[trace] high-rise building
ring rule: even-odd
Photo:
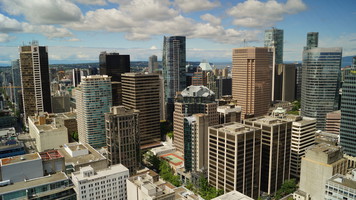
[[[237,101],[237,105],[242,107],[242,119],[248,118],[252,116],[262,116],[267,114],[271,100],[271,90],[273,57],[273,53],[270,48],[264,47],[247,47],[245,48],[239,48],[233,49],[232,86],[232,96]]]
[[[306,47],[304,47],[304,50],[307,50],[318,47],[318,37],[319,33],[317,32],[310,32],[308,33],[307,34],[307,40]]]
[[[340,174],[345,175],[347,171],[347,159],[343,158],[343,154],[341,146],[334,146],[326,143],[322,143],[309,148],[306,152],[305,157],[302,157],[301,170],[299,189],[307,194],[310,198],[306,199],[324,199],[325,193],[325,184],[327,180],[331,177],[336,174]]]
[[[21,80],[20,67],[20,63],[19,59],[16,59],[11,62],[12,69],[13,91],[12,89],[13,97],[13,102],[15,103],[16,109],[17,111],[19,108],[19,101],[22,101],[22,99],[19,99],[19,94],[21,91]]]
[[[111,80],[121,82],[121,74],[125,73],[130,72],[130,55],[121,55],[118,53],[108,53],[104,51],[100,53],[99,57],[100,73],[102,75],[106,75],[111,76]]]
[[[74,172],[72,174],[72,179],[77,196],[77,200],[96,199],[107,199],[126,200],[127,198],[126,180],[129,176],[129,171],[126,167],[121,164],[117,164],[109,167],[109,168],[101,170],[96,170],[89,166],[84,167],[80,168],[80,171]]]
[[[157,56],[155,55],[153,55],[149,57],[148,66],[148,71],[149,73],[153,73],[157,71],[158,69],[158,65]]]
[[[335,134],[339,135],[340,133],[341,114],[341,110],[336,110],[338,111],[332,111],[334,112],[327,113],[326,118],[326,125],[325,130],[326,132]]]
[[[212,126],[209,127],[208,149],[208,180],[209,184],[219,189],[223,189],[225,193],[235,190],[238,191],[255,199],[259,196],[260,190],[260,183],[261,175],[269,168],[261,168],[265,171],[262,173],[260,172],[261,166],[261,157],[262,151],[261,142],[261,129],[247,126],[236,122],[227,123],[227,124]]]
[[[272,29],[266,30],[265,31],[264,46],[267,47],[273,47],[275,52],[275,63],[276,65],[281,64],[283,64],[283,46],[284,32],[282,29],[278,29],[273,27]]]
[[[325,129],[325,122],[326,114],[335,110],[337,110],[338,105],[339,79],[340,70],[342,55],[342,48],[311,48],[303,51],[303,67],[301,97],[301,115],[318,119],[317,120],[317,129]]]
[[[135,109],[140,111],[139,118],[140,141],[141,149],[150,147],[152,145],[157,145],[161,142],[160,127],[160,108],[159,75],[157,74],[125,73],[127,74],[122,74],[122,98],[123,106],[128,108]]]
[[[75,88],[76,87],[80,84],[81,80],[81,75],[82,77],[81,73],[82,71],[78,68],[74,68],[73,70],[72,68],[72,73],[73,75],[72,80],[72,84]]]
[[[302,64],[298,63],[295,64],[296,70],[296,75],[295,82],[296,80],[295,84],[296,88],[295,86],[295,98],[296,100],[300,100],[301,99],[301,95],[302,79]]]
[[[178,151],[185,154],[186,150],[184,146],[189,145],[188,140],[190,140],[190,137],[185,137],[184,122],[184,118],[192,115],[200,113],[207,114],[209,119],[209,126],[218,124],[219,117],[217,111],[217,104],[215,101],[215,94],[205,86],[195,86],[191,85],[185,89],[177,96],[175,106],[173,130],[174,128],[174,144]]]
[[[241,122],[241,107],[240,107],[233,105],[225,105],[223,106],[218,106],[217,111],[219,114],[219,124],[222,124],[232,122]]]
[[[290,165],[291,143],[292,122],[276,118],[266,116],[264,117],[246,119],[244,122],[245,125],[262,129],[262,154],[261,167],[264,171],[261,174],[261,190],[269,194],[274,194],[280,188],[284,181],[290,179]]]
[[[76,90],[76,99],[77,113],[78,129],[79,141],[82,143],[87,143],[96,148],[106,146],[105,120],[104,115],[105,113],[110,112],[110,108],[112,105],[111,78],[106,75],[94,75],[92,76],[82,77],[81,83]]]
[[[40,112],[52,112],[51,103],[50,85],[49,74],[48,56],[47,47],[43,46],[39,46],[38,42],[34,41],[28,46],[22,46],[19,48],[20,54],[20,67],[22,87],[23,106],[24,112],[24,118],[27,122],[27,117],[35,115],[35,113]]]
[[[173,122],[174,100],[176,92],[182,91],[186,86],[186,77],[185,73],[186,69],[186,40],[185,36],[171,36],[169,37],[165,37],[164,36],[162,66],[163,64],[163,74],[165,82],[165,96],[166,110],[167,114],[166,116],[169,121]]]
[[[296,78],[296,69],[294,64],[279,64],[274,67],[276,67],[275,74],[274,95],[274,100],[288,101],[291,102],[295,100],[295,94]]]
[[[341,113],[340,136],[340,144],[344,149],[345,153],[351,156],[356,157],[356,143],[355,139],[356,135],[356,129],[355,131],[356,123],[355,121],[356,117],[356,107],[355,103],[356,87],[356,71],[351,71],[345,78],[342,89],[341,106]]]
[[[109,165],[122,164],[130,170],[130,174],[135,174],[138,169],[139,169],[141,160],[140,157],[140,147],[139,124],[138,119],[139,115],[139,111],[137,110],[125,108],[124,106],[115,106],[111,108],[109,113],[105,113],[106,137],[107,146],[108,152],[108,159]]]

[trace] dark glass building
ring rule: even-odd
[[[111,80],[121,82],[121,74],[125,73],[130,72],[130,56],[128,55],[121,55],[118,53],[113,53],[101,52],[99,56],[100,74],[101,75],[106,75],[111,76]]]

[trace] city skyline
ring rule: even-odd
[[[118,0],[87,0],[69,1],[65,0],[51,1],[37,1],[4,0],[0,2],[0,65],[11,66],[11,60],[18,58],[18,47],[33,40],[39,40],[41,45],[49,47],[49,58],[50,64],[64,60],[71,63],[92,62],[97,62],[99,52],[105,51],[131,55],[133,61],[147,60],[150,55],[157,55],[159,62],[162,58],[162,36],[182,35],[187,37],[187,60],[198,61],[205,59],[211,62],[231,62],[231,49],[247,46],[263,46],[264,38],[264,30],[274,27],[284,30],[284,61],[301,61],[303,46],[306,46],[305,35],[309,32],[320,32],[319,39],[320,47],[344,47],[343,56],[352,56],[356,54],[356,31],[352,24],[356,17],[356,12],[352,9],[356,2],[349,0],[344,1],[280,0],[261,1],[255,0],[240,1],[224,0],[217,1],[207,0],[192,1],[182,0],[136,0],[132,1]]]

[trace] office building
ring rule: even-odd
[[[52,104],[52,112],[55,113],[59,113],[70,112],[71,108],[70,96],[68,95],[65,95],[61,96],[51,96]]]
[[[10,127],[12,128],[7,128],[1,129],[0,127],[0,141],[1,139],[0,148],[0,158],[10,157],[13,156],[22,155],[26,153],[25,148],[23,141],[19,141],[16,136],[16,131],[14,127]]]
[[[55,149],[58,148],[64,144],[68,143],[68,131],[64,124],[57,122],[55,115],[50,115],[47,113],[40,113],[33,116],[29,116],[28,119],[30,137],[35,140],[36,148],[39,152],[51,149]]]
[[[329,144],[322,143],[314,146],[306,151],[305,157],[302,158],[301,169],[300,181],[299,185],[299,189],[312,199],[324,199],[325,195],[325,184],[327,180],[331,177],[336,174],[340,174],[345,175],[347,168],[347,159],[343,157],[342,148],[338,146],[334,146]]]
[[[283,119],[290,121],[292,121],[292,128],[291,151],[291,158],[290,173],[291,177],[299,179],[300,175],[301,165],[301,160],[304,155],[306,150],[311,146],[315,144],[316,130],[316,119],[294,115],[286,115]]]
[[[261,156],[262,152],[261,135],[261,129],[247,126],[236,122],[233,122],[222,125],[209,126],[208,150],[208,181],[210,185],[216,188],[221,189],[226,193],[235,190],[255,199],[260,195],[260,184],[261,174],[262,174],[266,172],[268,168],[261,168]],[[264,170],[262,173],[260,169]]]
[[[121,74],[125,73],[130,72],[130,56],[128,55],[121,55],[118,53],[108,53],[104,51],[100,53],[99,58],[100,71],[100,75],[106,75],[111,76],[111,80],[117,82],[121,82]]]
[[[186,86],[186,77],[185,73],[186,69],[186,40],[185,36],[171,36],[169,37],[164,37],[162,62],[163,68],[163,75],[165,82],[165,96],[166,110],[167,114],[166,116],[168,121],[173,122],[174,100],[176,92],[182,91]]]
[[[317,119],[317,129],[325,130],[326,114],[335,110],[337,110],[338,104],[339,80],[342,52],[342,48],[311,48],[303,51],[303,67],[301,97],[301,115]]]
[[[332,133],[338,135],[340,134],[340,130],[341,116],[341,111],[339,110],[335,111],[332,112],[328,113],[327,112],[326,119],[326,124],[325,131],[329,133]]]
[[[244,48],[239,48],[233,49],[232,85],[232,96],[237,101],[237,105],[242,107],[242,119],[249,118],[252,116],[262,116],[267,114],[271,100],[271,92],[273,57],[273,53],[268,47],[248,47]]]
[[[313,48],[317,48],[318,46],[318,37],[319,33],[317,32],[308,32],[307,35],[307,40],[306,47],[304,47],[304,50],[308,50]]]
[[[91,166],[83,167],[78,171],[72,173],[72,179],[74,186],[74,190],[76,191],[78,200],[84,200],[92,198],[95,199],[110,199],[125,200],[127,199],[126,180],[129,176],[129,171],[126,167],[121,164],[113,165],[106,169],[100,170],[94,170]]]
[[[184,120],[184,166],[186,171],[191,171],[195,172],[199,171],[202,172],[207,169],[208,163],[208,132],[209,120],[208,115],[204,114],[194,114],[191,116],[185,117]]]
[[[27,124],[27,117],[32,116],[38,112],[52,112],[51,101],[50,86],[49,73],[48,56],[47,47],[38,45],[38,42],[34,41],[28,46],[22,46],[19,48],[20,54],[20,70],[21,74],[23,106],[24,112],[24,118]]]
[[[82,77],[81,83],[76,91],[76,99],[77,113],[78,129],[79,141],[82,143],[87,143],[96,148],[102,147],[106,145],[105,122],[104,113],[109,112],[112,105],[112,97],[111,78],[105,75],[94,75],[92,76]]]
[[[173,142],[175,146],[180,153],[184,154],[185,152],[186,139],[188,139],[191,137],[185,138],[184,123],[184,117],[192,116],[194,114],[202,113],[208,115],[209,121],[209,126],[218,124],[217,104],[215,101],[215,94],[205,86],[194,86],[192,85],[183,90],[180,94],[177,95],[175,105],[173,129],[174,131],[174,140]]]
[[[109,113],[105,113],[106,135],[106,140],[108,153],[107,156],[109,165],[122,164],[130,170],[130,174],[135,174],[138,169],[139,169],[141,160],[140,150],[139,119],[139,111],[137,110],[125,108],[124,106],[115,106],[111,108]]]
[[[233,105],[225,105],[223,106],[218,106],[217,111],[219,114],[219,124],[222,124],[232,122],[241,122],[241,107],[240,107]]]
[[[76,87],[80,84],[81,80],[81,75],[82,77],[81,72],[81,70],[79,68],[76,68],[72,69],[72,84],[75,88]]]
[[[73,185],[69,177],[63,172],[59,172],[48,176],[43,176],[36,178],[30,178],[20,182],[15,183],[0,187],[0,199],[4,200],[23,199],[59,199],[76,200],[76,194],[73,189]]]
[[[159,94],[160,96],[159,87],[159,75],[157,74],[126,73],[122,75],[122,96],[123,106],[131,109],[135,109],[140,111],[139,118],[140,142],[141,148],[147,148],[151,145],[155,146],[160,144],[161,137],[160,132],[160,101]]]
[[[329,200],[350,199],[355,199],[356,197],[356,169],[353,169],[350,176],[346,176],[338,174],[334,175],[334,176],[327,180],[325,187],[325,200]]]
[[[12,87],[13,99],[13,103],[15,103],[15,109],[18,110],[19,110],[19,101],[21,101],[23,100],[19,98],[19,93],[21,93],[21,80],[20,67],[20,63],[19,59],[18,59],[11,61],[12,78],[13,84],[12,82],[13,89]]]
[[[274,94],[274,100],[288,101],[291,102],[295,100],[296,78],[296,69],[295,64],[279,64],[275,66],[276,68],[275,73]]]
[[[161,179],[158,174],[151,170],[147,171],[145,171],[129,178],[127,180],[127,199],[130,200],[174,200],[175,198],[175,193],[173,189],[166,184],[166,182]]]
[[[248,119],[247,118],[244,122],[245,125],[262,129],[262,154],[261,167],[264,171],[261,174],[261,190],[269,194],[274,194],[280,188],[284,181],[290,179],[290,165],[291,143],[292,122],[276,118],[267,116],[263,117]]]
[[[283,52],[284,32],[282,29],[278,29],[273,27],[272,29],[266,30],[265,29],[264,47],[267,47],[274,48],[275,54],[275,63],[276,65],[281,64],[283,64]]]
[[[356,71],[351,71],[349,75],[346,75],[345,80],[342,87],[341,108],[341,113],[340,136],[340,145],[344,148],[344,152],[351,156],[356,157],[356,143],[355,139],[356,135],[356,129],[355,131],[356,124],[355,120],[356,116],[356,107],[355,103],[356,87]]]
[[[156,55],[153,55],[149,57],[148,66],[148,71],[149,73],[153,73],[159,70],[158,68],[158,64],[157,57]]]
[[[77,142],[73,142],[73,143],[64,144],[58,151],[65,159],[65,166],[66,172],[67,174],[75,171],[79,171],[82,167],[90,166],[96,170],[99,170],[106,169],[108,166],[106,157],[104,156],[88,144],[82,144]]]
[[[301,99],[301,95],[302,79],[302,64],[297,63],[295,64],[296,70],[296,75],[295,82],[296,80],[295,84],[296,88],[295,86],[295,98],[296,100],[300,100]]]

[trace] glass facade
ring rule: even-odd
[[[309,32],[307,35],[307,46],[305,47],[305,51],[306,50],[318,47],[318,34],[320,33],[316,32]]]
[[[355,102],[356,96],[356,71],[351,70],[349,74],[345,76],[345,78],[342,89],[341,108],[341,113],[340,136],[340,143],[343,148],[345,153],[352,156],[356,157],[356,129],[355,131],[356,123],[356,100]]]
[[[340,73],[342,54],[342,48],[312,48],[303,52],[302,80],[301,97],[301,112],[302,116],[312,117],[317,119],[317,129],[323,130],[325,127],[325,122],[326,114],[337,109],[338,101],[338,96]]]
[[[172,36],[170,37],[164,37],[162,62],[163,66],[163,70],[165,94],[165,101],[167,105],[167,116],[168,120],[172,121],[173,116],[172,116],[174,108],[173,103],[174,105],[174,99],[176,92],[181,91],[186,87],[186,77],[185,72],[186,68],[186,40],[185,36]]]
[[[284,31],[280,29],[273,28],[269,30],[265,30],[265,35],[264,46],[267,47],[274,47],[275,49],[275,64],[283,64],[283,45],[284,35]]]

